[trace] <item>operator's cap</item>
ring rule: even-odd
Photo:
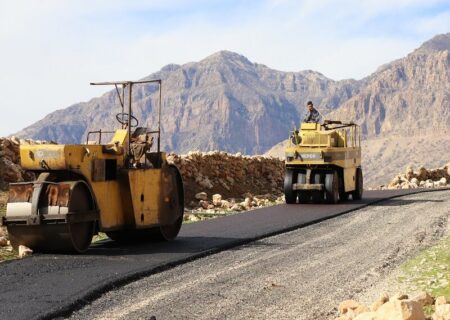
[[[313,105],[313,102],[312,101],[308,101],[307,104],[307,106]]]

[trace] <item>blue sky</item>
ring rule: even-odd
[[[43,0],[14,1],[0,0],[0,110],[2,117],[0,136],[11,134],[38,120],[50,112],[101,94],[106,88],[90,87],[89,81],[108,80],[137,79],[156,71],[168,63],[183,63],[199,60],[217,51],[225,49],[243,54],[251,60],[283,71],[316,70],[333,79],[361,78],[375,71],[378,66],[404,56],[436,34],[450,32],[450,0],[396,0],[297,0],[228,1],[206,0],[158,0],[138,1],[95,0],[87,1]]]

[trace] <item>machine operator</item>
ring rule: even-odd
[[[308,111],[303,121],[303,122],[312,123],[319,123],[321,118],[321,116],[319,112],[314,107],[312,101],[308,101],[307,104]]]

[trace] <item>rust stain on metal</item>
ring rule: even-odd
[[[47,187],[46,191],[48,199],[48,205],[51,206],[55,206],[68,207],[68,204],[70,196],[70,185],[68,184],[49,184]]]
[[[33,183],[28,183],[26,184],[11,184],[10,187],[8,198],[8,202],[31,202],[31,198],[33,191]]]
[[[71,185],[69,184],[58,184],[59,192],[58,201],[58,205],[64,207],[68,207],[70,197],[70,193]]]
[[[57,202],[58,196],[59,191],[57,185],[50,184],[49,186],[48,184],[46,191],[48,199],[48,205],[51,206],[55,206]]]

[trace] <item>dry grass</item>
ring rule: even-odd
[[[446,296],[446,298],[450,299],[450,236],[447,236],[436,245],[422,252],[401,266],[403,273],[398,278],[398,280],[416,291],[424,291],[432,293],[435,296]]]

